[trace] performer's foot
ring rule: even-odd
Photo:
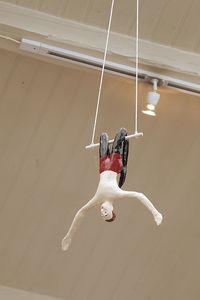
[[[154,219],[156,223],[158,226],[162,223],[163,217],[161,213],[157,213],[154,217]]]

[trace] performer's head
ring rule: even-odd
[[[116,216],[114,212],[113,211],[113,206],[110,202],[106,201],[108,202],[104,202],[101,206],[101,215],[104,220],[108,222],[111,222],[115,220]]]

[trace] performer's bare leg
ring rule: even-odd
[[[115,137],[112,148],[112,153],[117,153],[121,155],[122,161],[122,166],[121,170],[118,184],[120,188],[122,187],[125,181],[127,172],[127,167],[129,148],[129,141],[124,138],[128,135],[127,129],[123,128],[121,128]]]
[[[110,155],[109,146],[108,142],[109,138],[107,133],[102,133],[100,137],[100,141],[99,154],[99,158],[101,158],[105,156],[109,156]]]
[[[142,193],[137,192],[133,191],[125,191],[121,190],[121,198],[119,199],[126,199],[130,198],[131,199],[135,198],[139,200],[141,203],[145,205],[152,214],[157,225],[160,225],[162,221],[163,218],[161,213],[156,209],[148,198]]]

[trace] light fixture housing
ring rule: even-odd
[[[157,87],[158,79],[154,79],[152,80],[153,86],[153,91],[148,92],[147,97],[147,102],[146,109],[141,111],[144,113],[144,114],[152,116],[156,116],[155,108],[158,103],[160,98],[160,94],[158,93],[157,92]]]
[[[147,115],[153,116],[157,116],[156,115],[155,111],[150,110],[146,109],[148,110],[142,110],[143,113]]]

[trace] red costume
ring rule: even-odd
[[[129,143],[127,139],[126,141],[127,131],[125,128],[121,128],[116,135],[114,141],[112,145],[112,149],[109,145],[109,141],[107,133],[102,133],[100,137],[99,158],[99,170],[100,174],[105,171],[112,171],[120,175],[118,184],[120,188],[124,184],[127,171],[127,165],[128,155]]]
[[[99,172],[101,173],[108,170],[116,172],[117,174],[121,173],[123,166],[122,159],[122,155],[118,153],[112,153],[112,154],[104,156],[100,158]]]

